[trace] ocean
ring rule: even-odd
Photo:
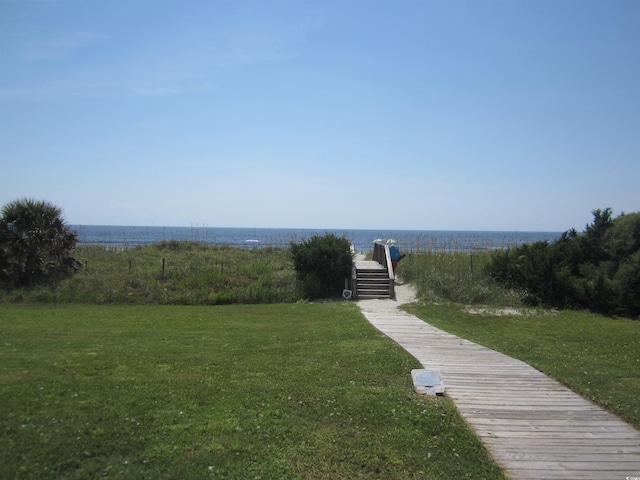
[[[553,241],[560,237],[561,232],[518,232],[496,231],[450,231],[406,230],[367,230],[268,228],[231,228],[199,227],[110,226],[70,225],[79,235],[79,244],[91,244],[117,248],[127,248],[153,244],[169,240],[186,241],[193,241],[206,244],[225,245],[242,248],[287,247],[292,241],[297,243],[315,236],[329,233],[348,238],[358,252],[372,251],[372,241],[394,239],[402,251],[465,251],[492,250],[522,245],[539,241]]]

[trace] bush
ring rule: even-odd
[[[59,280],[73,273],[80,268],[80,263],[73,257],[78,235],[68,227],[62,217],[61,209],[47,202],[27,199],[10,202],[3,207],[0,222],[0,285],[9,288],[27,287]]]
[[[322,236],[317,235],[299,244],[291,243],[291,253],[302,296],[308,299],[315,299],[339,296],[344,286],[345,279],[350,278],[353,264],[353,258],[350,246],[350,241],[344,237],[339,238],[333,234],[326,234]]]
[[[521,288],[527,291],[530,303],[565,308],[582,308],[608,315],[636,316],[640,314],[640,212],[612,218],[610,209],[593,211],[594,219],[581,235],[570,229],[552,244],[541,242],[495,253],[486,270],[489,275],[506,286],[513,288]]]

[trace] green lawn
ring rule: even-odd
[[[162,306],[0,305],[0,478],[181,478],[299,478],[303,479],[364,478],[494,479],[503,477],[471,430],[463,423],[450,399],[418,397],[412,390],[410,369],[420,367],[416,360],[369,325],[353,303],[217,306]]]
[[[517,316],[482,314],[470,314],[460,305],[430,305],[411,305],[407,309],[432,325],[454,334],[524,361],[616,414],[640,430],[640,321],[621,318],[611,318],[589,313],[573,311],[551,312],[538,312],[534,315]]]

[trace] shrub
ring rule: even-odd
[[[495,253],[486,270],[490,276],[508,287],[526,289],[530,302],[562,308],[582,308],[605,314],[614,315],[636,316],[640,314],[640,247],[640,212],[612,218],[610,209],[593,211],[594,219],[581,235],[570,229],[553,243],[541,242]]]
[[[80,264],[73,256],[78,235],[68,227],[62,217],[61,209],[47,202],[28,199],[23,199],[10,202],[3,207],[0,222],[0,285],[10,288],[29,287],[35,285],[59,280],[73,273],[80,268]]]
[[[302,296],[308,299],[315,299],[339,296],[344,286],[345,279],[350,277],[353,264],[353,258],[350,247],[350,241],[344,237],[339,238],[333,234],[326,234],[322,236],[316,235],[298,244],[291,242],[291,253]]]

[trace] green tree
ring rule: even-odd
[[[340,238],[331,233],[323,236],[314,236],[300,244],[292,243],[291,249],[294,266],[303,296],[309,299],[326,298],[340,295],[344,286],[344,279],[350,278],[353,262],[349,239]]]
[[[610,208],[593,211],[593,222],[587,225],[583,233],[579,234],[574,230],[567,231],[553,244],[541,243],[526,245],[503,252],[495,253],[486,271],[493,278],[508,287],[524,289],[532,303],[550,305],[562,308],[585,308],[596,312],[613,315],[638,316],[640,312],[640,213],[623,214],[614,219]]]
[[[80,263],[72,256],[77,242],[77,234],[69,228],[62,217],[61,209],[45,201],[30,199],[20,199],[8,203],[2,208],[0,220],[0,284],[6,288],[26,287],[58,280],[75,272],[80,268]]]

